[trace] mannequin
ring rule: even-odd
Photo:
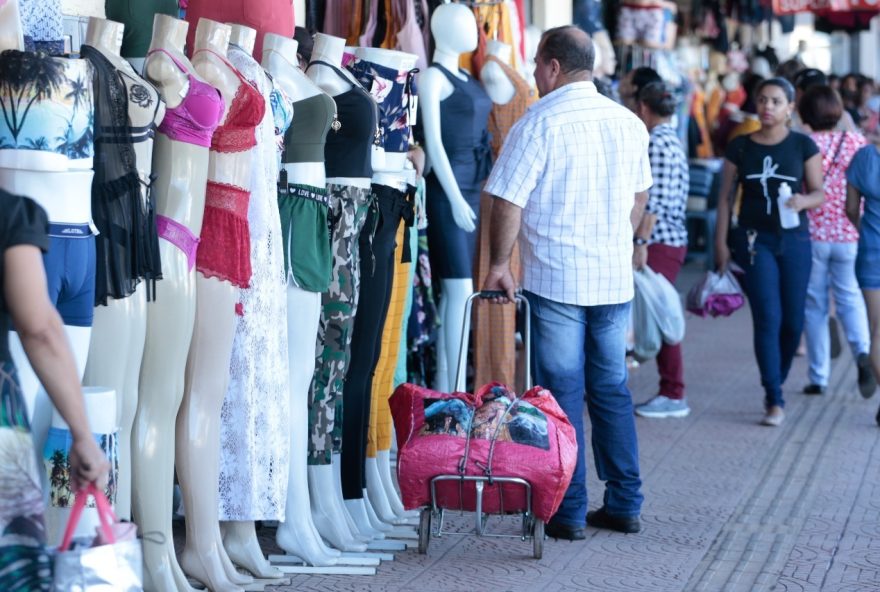
[[[493,103],[499,105],[508,104],[514,97],[516,89],[513,83],[502,67],[495,61],[487,60],[480,72],[480,79]],[[487,45],[487,54],[495,57],[506,64],[510,64],[512,53],[512,46],[496,40],[488,40]]]
[[[2,56],[4,72],[13,73],[27,67],[21,58],[45,60],[45,68],[53,68],[60,77],[60,85],[35,100],[33,85],[27,79],[22,86],[13,79],[7,80],[0,91],[5,105],[16,113],[18,119],[0,121],[0,134],[4,143],[15,147],[0,149],[0,188],[15,194],[28,196],[45,209],[50,223],[50,247],[55,252],[44,256],[51,297],[61,313],[81,378],[84,371],[91,333],[94,297],[94,237],[91,225],[92,140],[93,92],[87,61],[21,54],[24,34],[16,1],[0,7],[0,50],[16,50]],[[16,366],[29,415],[36,450],[42,451],[52,418],[53,407],[30,365],[16,333],[10,333],[10,352]],[[77,271],[67,274],[73,286],[63,290],[63,277],[69,268]],[[74,105],[63,100],[70,93],[75,93],[78,100]],[[45,136],[35,144],[36,135]]]
[[[157,219],[167,231],[160,230],[160,250],[164,278],[157,286],[156,301],[148,308],[146,340],[139,383],[139,397],[132,437],[132,512],[142,532],[159,533],[161,537],[144,540],[144,587],[153,590],[192,590],[178,563],[171,532],[172,496],[175,444],[172,432],[184,392],[184,380],[187,356],[192,341],[196,305],[195,252],[203,220],[209,156],[210,134],[219,122],[223,112],[218,104],[212,118],[205,114],[205,138],[198,142],[179,136],[170,128],[161,127],[156,135],[153,164],[157,179],[154,185]],[[183,53],[188,23],[163,15],[155,15],[150,55],[145,61],[145,77],[157,87],[168,108],[163,125],[168,123],[171,111],[182,107],[200,81]]]
[[[342,394],[350,353],[350,340],[356,312],[360,278],[360,257],[358,239],[365,222],[371,197],[370,183],[373,172],[372,160],[373,142],[378,139],[378,110],[373,100],[348,73],[340,69],[346,40],[322,34],[316,34],[308,77],[320,88],[335,99],[340,127],[331,131],[325,151],[328,196],[330,200],[330,211],[340,217],[333,234],[334,259],[330,291],[322,296],[323,310],[318,339],[319,361],[313,385],[310,412],[310,484],[313,504],[319,499],[341,499],[339,479],[339,456],[330,454],[340,450]],[[383,536],[370,526],[361,502],[363,513],[355,517],[356,530],[368,540]],[[347,135],[350,149],[339,143]],[[316,525],[323,535],[325,526],[318,520]],[[349,544],[344,550],[355,550]],[[324,467],[335,464],[333,470]]]
[[[367,340],[367,345],[375,348],[371,374],[375,376],[362,386],[371,397],[369,411],[364,418],[368,424],[366,456],[363,469],[366,476],[365,504],[373,506],[367,509],[368,517],[382,520],[371,520],[373,527],[381,531],[391,530],[386,524],[400,523],[407,515],[392,483],[387,453],[390,448],[390,410],[386,400],[391,394],[398,341],[392,335],[398,336],[403,311],[397,307],[406,297],[393,297],[395,291],[406,290],[406,285],[394,285],[396,267],[402,265],[399,257],[394,259],[389,270],[392,283],[384,303],[385,315],[377,327],[370,327],[366,332],[382,338],[380,342]],[[379,187],[390,188],[393,192],[379,189],[380,211],[386,211],[381,205],[388,197],[408,193],[408,187],[415,185],[415,173],[407,159],[410,131],[415,116],[412,79],[418,56],[391,50],[362,47],[355,50],[358,61],[349,67],[365,88],[376,89],[383,87],[375,83],[378,78],[394,81],[390,90],[375,97],[380,103],[381,123],[384,128],[384,166],[374,171],[373,179],[374,193]],[[404,243],[399,217],[391,231],[391,236],[400,243]],[[356,370],[364,350],[354,351],[355,361],[351,366]],[[372,286],[366,290],[371,302],[376,301],[375,290]],[[351,373],[346,387],[352,386]],[[406,126],[398,132],[402,120]],[[379,246],[374,237],[372,247]]]
[[[288,281],[286,293],[290,407],[290,465],[285,513],[285,518],[276,531],[276,542],[285,551],[302,559],[305,563],[316,566],[335,565],[340,553],[324,544],[315,525],[310,508],[316,506],[310,501],[306,460],[308,432],[308,390],[315,368],[315,339],[321,314],[321,292],[306,290],[296,285],[296,281]],[[308,116],[311,112],[301,113],[303,102],[309,99],[318,100],[323,93],[297,66],[297,42],[279,35],[266,34],[263,44],[263,65],[293,104],[294,118]],[[322,152],[320,161],[282,163],[288,183],[318,188],[327,186]],[[335,527],[326,529],[330,534],[326,537],[332,541],[341,538]],[[328,515],[322,511],[322,524],[335,525]],[[293,141],[298,137],[292,130],[290,136]],[[344,525],[344,518],[338,516],[339,525]],[[286,153],[282,161],[292,159]]]
[[[466,299],[473,291],[472,271],[470,266],[475,248],[476,208],[479,202],[479,188],[473,186],[474,176],[488,176],[488,146],[475,145],[473,155],[461,154],[457,160],[477,160],[476,169],[457,174],[444,143],[441,103],[463,88],[470,89],[481,108],[473,110],[477,118],[467,128],[485,126],[485,122],[476,121],[484,112],[487,119],[490,101],[476,82],[458,69],[460,54],[474,50],[477,45],[477,28],[473,13],[464,5],[446,4],[438,7],[432,16],[431,25],[436,47],[432,65],[421,76],[419,94],[423,117],[426,150],[432,171],[426,179],[428,184],[427,205],[432,224],[429,228],[429,242],[434,245],[436,260],[439,264],[447,256],[445,235],[456,228],[465,234],[455,236],[455,242],[461,237],[465,240],[466,250],[459,256],[461,269],[436,269],[441,278],[442,293],[438,310],[443,325],[438,336],[438,361],[436,390],[447,393],[454,382]],[[470,183],[465,196],[461,182]],[[447,121],[447,129],[457,125]],[[465,180],[463,173],[471,177]]]
[[[147,311],[146,296],[149,286],[141,286],[128,298],[109,300],[106,306],[96,306],[92,337],[84,379],[85,385],[110,387],[115,390],[117,403],[116,424],[119,430],[119,473],[117,479],[116,514],[123,519],[131,519],[131,430],[137,406],[137,387],[146,334]],[[148,208],[152,208],[152,199],[148,193],[152,168],[153,128],[159,124],[164,116],[165,107],[155,90],[135,73],[130,64],[119,55],[123,33],[122,24],[98,18],[90,18],[86,34],[85,44],[96,49],[121,72],[132,91],[138,89],[145,93],[140,102],[149,103],[146,113],[151,115],[151,131],[138,137],[134,147],[141,188],[141,198]]]
[[[221,414],[220,511],[224,545],[232,561],[260,578],[280,578],[283,574],[271,566],[264,556],[257,539],[254,520],[283,520],[288,480],[289,420],[288,349],[281,229],[277,199],[278,155],[271,95],[272,85],[261,66],[251,57],[257,33],[254,29],[232,24],[228,60],[257,91],[266,109],[255,131],[256,145],[251,151],[236,156],[250,172],[247,186],[251,194],[247,213],[252,274],[249,285],[239,291],[238,300],[244,312],[237,316],[230,368],[230,380]]]

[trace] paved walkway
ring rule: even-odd
[[[880,591],[880,430],[874,420],[880,396],[865,402],[856,390],[854,362],[846,351],[834,365],[829,393],[818,398],[798,394],[806,379],[804,358],[797,359],[785,389],[787,420],[777,429],[757,425],[762,413],[762,393],[752,352],[750,313],[744,309],[727,319],[689,318],[684,350],[691,415],[686,419],[637,420],[645,498],[642,533],[631,536],[589,528],[586,542],[546,540],[543,560],[531,559],[531,544],[517,540],[456,537],[433,539],[427,556],[412,550],[397,554],[395,561],[382,563],[375,577],[294,576],[289,585],[266,590],[467,592],[474,591],[707,591]],[[657,373],[652,363],[633,371],[630,385],[637,403],[648,398],[656,389]],[[589,452],[591,508],[601,505],[602,486],[595,477]],[[471,525],[471,516],[453,517],[453,524],[465,529]],[[682,279],[683,288],[696,278],[692,272]]]

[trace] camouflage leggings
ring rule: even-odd
[[[322,312],[319,327],[316,352],[317,360],[309,401],[309,423],[308,464],[325,465],[331,463],[331,452],[340,452],[342,423],[341,419],[343,386],[350,358],[350,346],[360,283],[359,270],[360,260],[358,240],[364,225],[371,200],[371,189],[351,186],[328,184],[329,218],[331,226],[333,260],[331,282],[328,291],[322,294]]]

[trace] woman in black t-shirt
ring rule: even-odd
[[[76,367],[59,315],[49,300],[41,252],[49,247],[46,213],[32,200],[0,191],[0,337],[0,478],[2,501],[0,508],[0,589],[5,592],[43,589],[51,585],[51,560],[45,547],[45,530],[42,523],[43,496],[30,433],[28,414],[9,351],[8,332],[12,320],[29,360],[55,406],[69,427],[73,440],[69,456],[70,474],[74,487],[96,481],[103,490],[110,465],[89,429]]]
[[[727,147],[720,195],[734,197],[735,182],[742,195],[737,227],[730,230],[735,262],[744,270],[743,287],[749,299],[754,327],[754,346],[765,394],[765,415],[761,424],[778,427],[784,419],[782,389],[800,340],[804,319],[805,301],[811,266],[811,249],[808,222],[805,211],[822,205],[824,197],[821,153],[808,136],[790,130],[788,126],[794,106],[794,89],[788,81],[775,77],[763,82],[757,89],[756,104],[762,127],[757,133],[736,138]],[[722,271],[728,266],[731,256],[728,240],[733,200],[721,198],[718,205],[716,233],[716,267]],[[792,196],[785,206],[799,213],[800,225],[789,229],[782,229],[777,199],[783,182],[791,188]]]

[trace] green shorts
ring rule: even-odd
[[[325,188],[321,188],[303,185],[290,184],[285,188],[279,185],[278,202],[283,239],[283,249],[286,273],[289,281],[295,286],[307,291],[316,292],[324,292],[328,289],[331,277],[332,261],[330,232],[328,222],[329,199]]]

